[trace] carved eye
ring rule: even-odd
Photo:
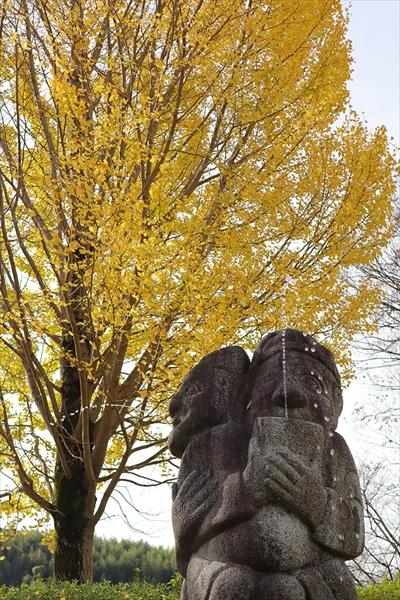
[[[309,390],[314,392],[321,393],[323,390],[321,382],[313,376],[307,375],[307,376],[303,378],[304,384],[305,383]]]
[[[189,383],[188,384],[183,390],[185,394],[191,394],[189,395],[195,394],[201,392],[201,386],[195,381]]]

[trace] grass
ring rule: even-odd
[[[0,600],[178,600],[179,596],[180,582],[176,579],[167,584],[155,586],[146,582],[138,581],[133,583],[112,585],[107,582],[79,585],[75,583],[58,583],[38,581],[31,584],[23,584],[19,587],[0,587]]]
[[[179,600],[181,580],[177,577],[167,584],[154,585],[141,581],[137,581],[133,583],[112,585],[107,582],[92,584],[79,585],[75,583],[58,583],[38,581],[31,584],[24,584],[19,587],[0,587],[0,600]],[[400,576],[394,581],[387,581],[358,589],[358,600],[400,600]]]

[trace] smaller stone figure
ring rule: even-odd
[[[199,545],[223,527],[225,522],[229,521],[230,514],[236,515],[240,508],[240,497],[225,498],[225,503],[231,502],[233,506],[226,508],[223,515],[219,514],[217,498],[222,499],[224,482],[233,473],[242,471],[246,463],[247,449],[244,427],[244,407],[238,396],[242,388],[242,378],[250,363],[249,358],[241,347],[228,347],[212,353],[202,359],[198,365],[192,369],[171,401],[170,412],[173,422],[173,428],[169,438],[169,448],[174,455],[182,458],[178,479],[173,489],[173,524],[175,536],[178,568],[185,575],[188,561]]]
[[[335,430],[342,407],[340,378],[331,353],[312,338],[293,329],[266,335],[255,352],[251,364],[243,350],[237,347],[223,349],[207,356],[191,371],[169,406],[174,425],[169,440],[171,452],[182,459],[173,505],[173,522],[176,539],[178,566],[185,579],[182,595],[183,600],[355,600],[355,586],[344,561],[360,554],[363,543],[363,519],[361,498],[356,468],[346,443]],[[283,364],[283,340],[287,364]]]

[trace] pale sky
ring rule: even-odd
[[[346,0],[344,6],[350,5],[351,15],[349,29],[349,37],[353,43],[354,70],[350,90],[353,105],[357,112],[364,114],[367,121],[372,128],[382,124],[386,126],[390,136],[394,137],[398,147],[400,142],[400,0],[354,0],[350,2]]]
[[[343,4],[350,7],[349,37],[353,46],[353,75],[349,87],[353,107],[363,116],[371,129],[384,124],[398,149],[400,145],[400,0],[344,0]],[[382,453],[379,436],[371,429],[360,429],[359,424],[353,425],[352,415],[355,404],[363,402],[371,392],[370,386],[358,377],[344,393],[344,410],[338,429],[345,437],[357,461],[369,456],[373,459]]]
[[[352,80],[349,86],[353,106],[358,113],[362,113],[370,128],[384,124],[398,147],[400,143],[400,0],[353,0],[350,8],[351,12],[349,36],[352,41],[354,62]],[[131,486],[129,490],[136,508],[148,514],[143,516],[125,504],[124,510],[130,521],[131,530],[118,515],[120,511],[117,502],[110,501],[108,511],[111,518],[105,519],[96,527],[96,534],[108,537],[115,536],[119,538],[143,539],[154,545],[174,546],[170,516],[171,504],[169,487],[165,485],[148,491]],[[352,413],[355,402],[360,401],[368,392],[367,387],[358,379],[344,393],[345,408],[338,429],[344,436],[357,460],[365,456],[367,436],[368,452],[372,458],[380,454],[379,439],[371,440],[371,432],[361,431],[352,424]],[[344,5],[349,6],[349,0],[344,0]],[[122,497],[115,497],[120,502]]]

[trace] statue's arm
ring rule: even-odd
[[[332,462],[332,486],[327,488],[327,501],[325,513],[321,522],[313,532],[313,537],[316,542],[332,551],[336,554],[348,560],[356,557],[362,552],[364,541],[364,523],[362,499],[357,471],[349,449],[340,434],[335,434],[334,442],[335,458]]]
[[[179,488],[175,485],[173,491],[172,520],[175,538],[178,570],[185,576],[188,563],[194,551],[220,532],[250,518],[254,510],[248,499],[241,472],[230,473],[221,481],[211,477],[209,472],[200,473],[194,470],[185,480]]]
[[[200,472],[194,469],[180,485],[173,488],[172,521],[174,531],[178,564],[178,569],[180,563],[185,563],[190,557],[194,547],[198,546],[198,535],[199,529],[206,515],[210,512],[215,501],[215,481],[210,475],[209,471]]]
[[[248,519],[254,514],[255,510],[245,484],[242,471],[238,471],[227,474],[223,482],[220,504],[217,512],[212,520],[211,525],[212,530],[216,531],[233,526]]]
[[[214,470],[218,478],[215,487],[215,499],[212,514],[203,521],[200,531],[201,539],[205,541],[223,530],[246,520],[255,512],[244,481],[243,471],[247,458],[247,445],[245,431],[241,425],[230,423],[215,429],[214,439],[212,443]]]
[[[339,556],[341,556],[347,560],[357,557],[362,552],[364,540],[363,511],[361,501],[357,498],[352,498],[349,492],[344,492],[340,493],[336,490],[332,489],[327,489],[328,495],[327,507],[321,524],[315,528],[312,535],[313,539],[318,543],[332,551]]]

